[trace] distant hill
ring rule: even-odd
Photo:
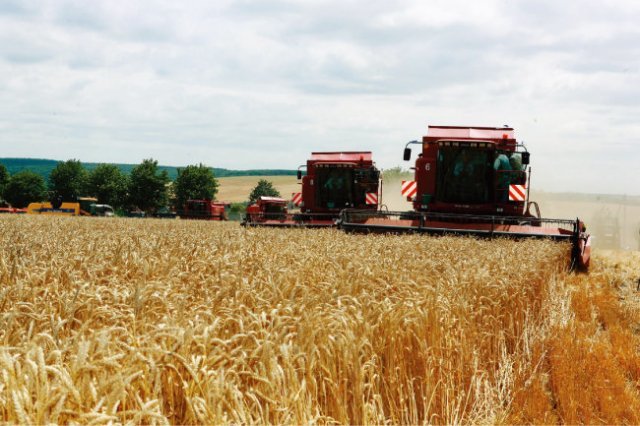
[[[24,170],[28,170],[40,174],[46,180],[51,172],[60,161],[48,159],[18,158],[0,158],[0,163],[5,165],[11,175]],[[211,168],[216,177],[247,176],[267,176],[296,175],[296,170],[276,169],[233,170],[222,168]],[[177,177],[177,171],[178,167],[159,165],[159,168],[168,172],[170,178],[173,180]],[[128,174],[137,164],[122,164],[116,163],[115,165],[124,173]],[[88,170],[94,169],[99,163],[88,163],[82,162],[83,166]]]

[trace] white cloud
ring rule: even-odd
[[[399,165],[404,142],[422,137],[428,124],[513,125],[532,153],[537,189],[639,193],[637,178],[628,176],[640,155],[639,100],[640,86],[639,4],[630,1],[538,2],[398,1],[315,0],[311,1],[260,0],[171,2],[167,1],[8,1],[0,4],[0,148],[3,156],[22,156],[91,161],[136,162],[152,156],[164,164],[182,165],[197,162],[228,168],[293,168],[304,162],[310,151],[328,149],[371,149],[381,167]]]

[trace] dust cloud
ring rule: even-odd
[[[413,204],[405,199],[407,198],[401,195],[401,180],[412,180],[412,177],[406,177],[394,176],[392,177],[384,177],[382,187],[382,197],[381,204],[387,207],[388,211],[409,211],[413,209]]]
[[[640,196],[593,194],[560,193],[532,192],[530,199],[539,203],[542,217],[568,219],[580,218],[587,225],[587,231],[592,235],[594,248],[620,250],[640,250]]]
[[[640,196],[609,195],[603,194],[553,193],[538,191],[533,191],[530,195],[530,201],[536,201],[539,205],[542,218],[571,219],[579,218],[587,225],[587,230],[592,236],[593,247],[599,249],[628,250],[640,250]],[[401,194],[401,180],[412,180],[412,176],[384,176],[381,202],[390,211],[409,211],[413,209],[412,203],[407,201]]]

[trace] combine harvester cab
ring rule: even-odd
[[[298,167],[298,178],[302,187],[301,192],[292,194],[291,204],[300,208],[300,212],[288,212],[286,206],[288,202],[280,198],[264,197],[248,207],[246,216],[242,224],[246,226],[306,227],[313,228],[335,226],[342,210],[348,208],[374,212],[378,209],[380,194],[380,174],[373,161],[371,152],[313,152],[306,165]],[[304,177],[301,172],[305,167],[307,172]]]
[[[554,219],[542,218],[537,203],[529,201],[529,186],[531,171],[528,167],[530,156],[524,145],[516,141],[513,128],[429,126],[428,133],[421,141],[410,141],[405,148],[404,160],[409,162],[411,155],[410,144],[422,144],[422,150],[415,163],[415,180],[402,182],[402,192],[413,205],[413,212],[372,212],[355,209],[342,210],[338,223],[339,227],[349,232],[405,232],[470,235],[486,237],[503,236],[515,238],[545,238],[570,241],[572,245],[571,267],[586,270],[589,266],[591,247],[591,240],[581,220]]]
[[[223,202],[204,199],[191,199],[186,201],[184,208],[178,215],[181,219],[194,219],[203,220],[224,221],[228,220],[227,216],[227,212],[230,206],[230,203]]]

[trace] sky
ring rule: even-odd
[[[412,165],[401,160],[404,143],[426,135],[427,125],[512,126],[531,153],[532,187],[538,190],[640,194],[640,1],[477,1],[229,0],[201,1],[1,0],[0,9],[0,157],[24,157],[93,162],[137,163],[146,158],[156,158],[160,164],[179,166],[198,163],[232,169],[295,168],[305,162],[311,151],[371,150],[379,168]]]

